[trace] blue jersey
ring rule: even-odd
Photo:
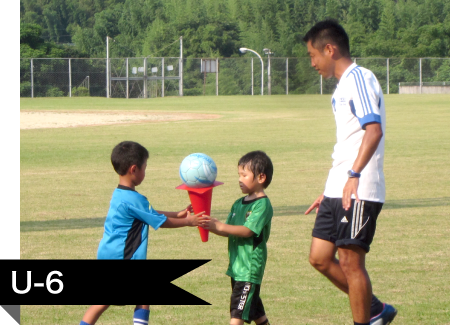
[[[98,259],[146,259],[147,255],[148,235],[148,224],[156,230],[166,221],[167,217],[163,214],[159,214],[151,207],[146,197],[133,190],[123,186],[119,186],[113,193],[108,214],[105,221],[103,237],[99,244],[97,256]]]

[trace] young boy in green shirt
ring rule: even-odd
[[[260,296],[260,289],[267,258],[267,248],[266,244],[269,238],[273,211],[270,201],[263,190],[271,183],[273,172],[273,166],[269,157],[263,151],[253,151],[243,156],[238,163],[239,184],[242,191],[246,196],[237,200],[233,205],[225,224],[214,218],[207,220],[204,228],[220,236],[228,237],[229,265],[226,274],[231,277],[232,290],[230,306],[231,325],[241,325],[253,321],[259,325],[265,325],[269,324]]]

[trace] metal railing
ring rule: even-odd
[[[20,97],[91,96],[121,98],[146,98],[170,96],[235,95],[260,95],[262,90],[265,95],[314,94],[329,94],[334,91],[336,79],[325,80],[311,67],[309,58],[288,58],[270,57],[270,65],[267,57],[263,58],[264,70],[263,79],[260,60],[250,57],[228,58],[214,58],[219,72],[207,73],[201,69],[203,59],[189,58],[148,58],[110,58],[108,68],[106,59],[60,59],[56,58],[46,59],[36,58],[20,60]],[[354,62],[373,71],[386,94],[399,92],[400,83],[413,82],[421,84],[427,82],[450,82],[450,58],[353,58]]]

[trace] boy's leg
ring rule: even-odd
[[[249,282],[242,282],[231,279],[232,291],[230,302],[230,314],[231,318],[230,323],[232,325],[242,325],[245,323],[251,323],[254,319],[259,324],[268,324],[263,322],[266,320],[264,307],[260,298],[260,285]]]
[[[259,318],[254,321],[257,325],[270,325],[269,321],[268,323],[268,319],[265,315]],[[243,325],[244,323],[244,321],[240,319],[234,318],[233,317],[230,321],[230,325]]]
[[[103,312],[107,310],[110,305],[91,305],[93,306],[89,307],[82,319],[81,323],[79,324],[86,325],[84,324],[94,325],[102,314]]]
[[[136,305],[136,307],[134,311],[133,320],[133,324],[136,325],[148,325],[149,321],[149,317],[150,313],[149,309],[149,305]]]
[[[353,245],[343,246],[338,248],[341,268],[347,279],[348,285],[348,293],[354,321],[355,322],[364,324],[370,322],[370,311],[372,292],[372,288],[369,276],[365,268],[365,261],[366,251],[360,247]]]

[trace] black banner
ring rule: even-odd
[[[129,305],[141,304],[158,305],[210,305],[209,303],[171,283],[172,281],[205,264],[211,260],[0,260],[0,304],[17,305],[85,305],[96,304]]]

